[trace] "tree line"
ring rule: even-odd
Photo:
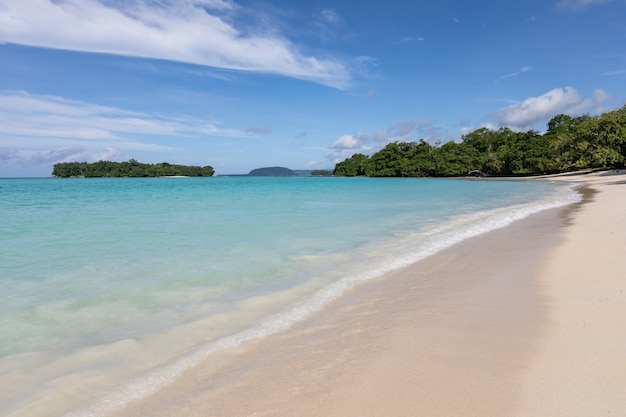
[[[626,160],[626,105],[620,109],[597,116],[584,115],[576,117],[560,114],[549,120],[546,133],[540,134],[536,131],[516,132],[506,127],[495,130],[481,128],[462,136],[461,142],[450,142],[432,145],[422,139],[418,142],[392,142],[371,156],[358,153],[336,164],[333,174],[345,176],[400,177],[442,177],[465,176],[472,173],[495,176],[518,176],[556,173],[594,168],[624,167]]]
[[[188,176],[192,177],[203,176],[213,176],[215,170],[210,166],[192,166],[172,164],[165,162],[154,164],[149,164],[141,163],[131,158],[128,162],[124,162],[100,161],[92,163],[82,162],[66,162],[54,164],[53,168],[52,175],[56,177],[66,178],[73,177],[151,177],[174,176]]]

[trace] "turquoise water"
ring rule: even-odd
[[[175,380],[181,372],[218,351],[281,330],[323,306],[357,282],[378,277],[467,238],[500,227],[539,211],[579,201],[578,194],[568,187],[541,181],[506,181],[417,179],[217,177],[205,178],[109,179],[0,179],[0,388],[0,414],[17,416],[76,415],[100,415],[150,393]]]

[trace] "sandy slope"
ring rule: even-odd
[[[596,191],[589,204],[584,204],[574,215],[570,226],[565,229],[565,240],[552,251],[547,263],[538,276],[542,292],[547,299],[548,310],[546,316],[547,328],[538,348],[522,378],[521,400],[517,416],[587,417],[592,416],[626,416],[626,175],[615,176],[607,173],[569,178],[590,186]],[[558,180],[569,180],[564,176]]]
[[[322,416],[527,417],[626,416],[626,183],[626,176],[593,175],[557,178],[553,180],[587,183],[593,191],[587,202],[565,210],[553,210],[529,217],[506,228],[464,242],[384,279],[360,285],[319,313],[284,332],[245,345],[227,355],[213,357],[152,397],[130,405],[117,416]]]

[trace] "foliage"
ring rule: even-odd
[[[459,143],[451,141],[435,147],[422,139],[418,143],[412,142],[408,143],[396,142],[390,143],[370,157],[362,154],[356,154],[335,165],[334,175],[356,176],[361,175],[376,177],[464,176],[471,172],[479,172],[486,175],[503,176],[544,174],[594,168],[623,167],[626,160],[626,105],[618,110],[592,117],[587,115],[576,117],[560,114],[549,120],[547,131],[543,134],[531,130],[526,132],[515,132],[508,128],[493,129],[481,128],[465,135]]]
[[[132,159],[126,162],[98,161],[93,163],[81,162],[66,162],[54,164],[52,174],[53,176],[66,178],[71,177],[149,177],[172,176],[213,176],[215,170],[210,166],[191,166],[170,164],[166,162],[154,164],[144,164]]]
[[[347,176],[360,176],[365,175],[365,171],[369,160],[368,156],[358,153],[351,157],[341,162],[337,163],[335,168],[333,172],[334,175]]]
[[[468,143],[463,143],[447,142],[434,151],[435,165],[434,175],[447,177],[452,176],[458,176],[467,175],[469,171],[482,170],[483,163],[480,152]]]
[[[585,117],[575,121],[575,125],[559,135],[558,145],[565,155],[564,162],[575,169],[596,168],[615,166],[623,166],[626,159],[626,105],[619,110],[593,117]]]
[[[317,169],[319,170],[312,170],[310,174],[312,176],[331,176],[333,175],[333,171],[327,170],[321,170]]]

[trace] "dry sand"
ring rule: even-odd
[[[584,204],[574,215],[570,226],[565,229],[565,240],[550,253],[547,263],[538,276],[538,282],[547,300],[546,331],[532,360],[522,375],[522,387],[516,416],[586,417],[591,416],[626,416],[626,176],[609,173],[570,178],[592,187],[596,191],[589,204]]]
[[[212,358],[154,396],[128,406],[119,416],[448,416],[626,416],[626,211],[626,177],[593,174],[583,177],[560,177],[555,180],[587,182],[593,191],[587,202],[568,209],[543,212],[498,231],[468,240],[389,277],[360,285],[322,311],[282,333],[246,344],[234,351]]]

